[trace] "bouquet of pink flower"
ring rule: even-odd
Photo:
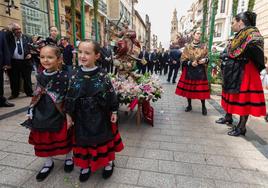
[[[119,76],[110,75],[112,83],[114,87],[116,92],[117,92],[120,103],[128,104],[132,102],[134,99],[138,99],[140,101],[145,100],[149,101],[151,100],[154,102],[158,100],[163,92],[162,85],[161,87],[160,80],[155,76],[151,76],[150,74],[146,74],[141,76],[136,80],[132,79],[132,76],[127,79],[118,77]]]

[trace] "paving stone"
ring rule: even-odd
[[[2,140],[0,140],[0,150],[4,150],[6,148],[10,145],[15,144],[13,142]]]
[[[165,161],[161,161],[160,159],[159,164],[159,172],[161,172],[175,174],[187,175],[192,176],[193,174],[193,172],[191,164],[178,162]]]
[[[172,142],[172,137],[170,136],[162,135],[158,135],[154,134],[152,135],[144,135],[143,138],[144,140],[159,141],[168,142]]]
[[[14,133],[5,131],[5,132],[1,130],[0,135],[0,139],[2,140],[6,140],[12,136],[16,134]]]
[[[2,159],[9,155],[9,153],[0,151],[0,163]]]
[[[217,180],[215,182],[217,188],[250,188],[250,185],[249,184],[241,183],[229,182]]]
[[[160,145],[160,149],[166,150],[177,151],[187,151],[187,144],[172,143],[166,142],[161,142]]]
[[[94,188],[142,188],[140,187],[126,184],[120,184],[108,182],[101,182]]]
[[[155,150],[147,149],[149,150],[145,150],[145,152],[144,157],[147,158],[158,159],[169,160],[173,160],[173,153],[172,151],[160,150]]]
[[[126,167],[128,168],[141,170],[154,171],[158,171],[158,160],[150,159],[138,158],[134,158],[130,157],[128,160]]]
[[[25,168],[30,164],[36,159],[36,157],[28,156],[17,154],[9,154],[9,155],[4,158],[5,159],[0,160],[0,165],[5,165],[14,167]]]
[[[139,178],[138,185],[143,186],[151,187],[166,188],[172,188],[176,187],[175,180],[175,179],[174,175],[161,173],[151,172],[141,171],[140,177]]]
[[[263,183],[257,176],[257,172],[245,170],[239,169],[227,169],[228,173],[230,176],[232,180],[232,181],[236,182],[252,184],[258,184],[262,185]]]
[[[138,182],[138,180],[140,173],[138,170],[126,169],[119,168],[115,168],[114,172],[113,173],[112,177],[109,178],[110,181],[113,182],[125,184],[131,184],[136,185]]]
[[[140,147],[148,149],[159,149],[160,147],[160,142],[158,141],[153,141],[143,140],[139,140],[137,141],[138,147]]]
[[[127,164],[128,159],[129,157],[128,156],[124,156],[116,155],[115,161],[113,162],[115,162],[115,166],[118,167],[125,168]]]
[[[213,180],[209,179],[202,178],[198,178],[183,176],[176,176],[176,183],[178,188],[215,188],[215,184]]]
[[[241,168],[241,164],[240,166],[239,162],[237,158],[222,156],[214,155],[205,155],[207,164],[211,165],[227,167],[234,168]]]
[[[179,152],[174,152],[174,157],[175,161],[177,161],[189,163],[206,164],[206,160],[207,160],[204,154],[191,153]]]
[[[253,170],[258,171],[268,171],[268,162],[267,160],[263,161],[264,160],[248,159],[241,158],[239,159],[238,160],[241,166],[245,169]]]
[[[18,142],[24,143],[28,143],[28,136],[24,135],[26,134],[17,133],[15,134],[8,139],[8,140]]]
[[[166,129],[162,129],[161,132],[162,135],[177,136],[183,136],[183,133],[181,131],[177,130]]]
[[[19,186],[23,184],[26,181],[32,176],[34,175],[34,172],[29,170],[17,169],[19,168],[6,167],[0,171],[0,183],[9,185],[14,186]]]
[[[193,172],[195,177],[210,178],[222,180],[225,180],[230,181],[231,179],[225,168],[221,167],[211,166],[206,165],[192,164],[192,166]]]
[[[145,149],[136,147],[130,147],[126,146],[123,151],[118,154],[121,155],[122,155],[134,157],[143,157],[144,155],[144,153]]]
[[[3,151],[10,152],[18,153],[28,155],[32,155],[34,154],[34,150],[32,145],[28,144],[13,142],[11,142],[8,146],[3,149]]]

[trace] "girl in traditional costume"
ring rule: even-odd
[[[91,41],[84,41],[79,44],[78,57],[79,63],[81,67],[75,71],[71,78],[70,84],[67,96],[65,109],[66,107],[68,125],[74,125],[74,144],[73,148],[74,158],[74,163],[81,168],[79,179],[82,182],[87,181],[91,173],[103,167],[102,177],[105,179],[109,178],[113,172],[115,156],[115,152],[120,152],[123,148],[123,144],[117,128],[117,112],[119,105],[115,91],[107,74],[100,70],[95,64],[100,55],[100,47],[98,43]]]
[[[66,117],[63,112],[63,106],[68,87],[68,76],[67,72],[61,71],[59,69],[62,60],[61,57],[61,52],[59,48],[55,46],[49,46],[49,45],[42,48],[40,54],[40,61],[45,70],[37,76],[37,85],[27,114],[29,118],[23,125],[24,125],[31,129],[29,140],[30,144],[34,145],[35,155],[37,156],[46,158],[45,164],[36,177],[37,181],[43,181],[50,173],[54,166],[54,163],[52,159],[53,156],[66,154],[65,164],[64,168],[65,172],[71,172],[74,166],[71,153],[72,147],[71,131],[67,127]]]
[[[208,57],[207,59],[208,51],[206,45],[200,42],[201,33],[199,29],[193,32],[193,40],[190,44],[186,45],[181,57],[181,60],[183,68],[181,76],[176,89],[175,93],[180,96],[187,97],[188,105],[184,111],[188,112],[192,110],[191,99],[200,99],[202,104],[202,114],[207,116],[207,110],[205,104],[205,99],[210,99],[210,92],[206,72],[207,74],[207,70]]]

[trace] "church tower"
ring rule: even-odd
[[[173,17],[171,23],[171,38],[170,42],[173,43],[171,42],[175,42],[177,34],[178,34],[178,21],[176,8],[173,13]]]

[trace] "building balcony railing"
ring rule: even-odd
[[[101,13],[105,15],[107,15],[107,5],[103,0],[99,0],[98,8]],[[85,0],[86,3],[93,7],[93,0]]]

